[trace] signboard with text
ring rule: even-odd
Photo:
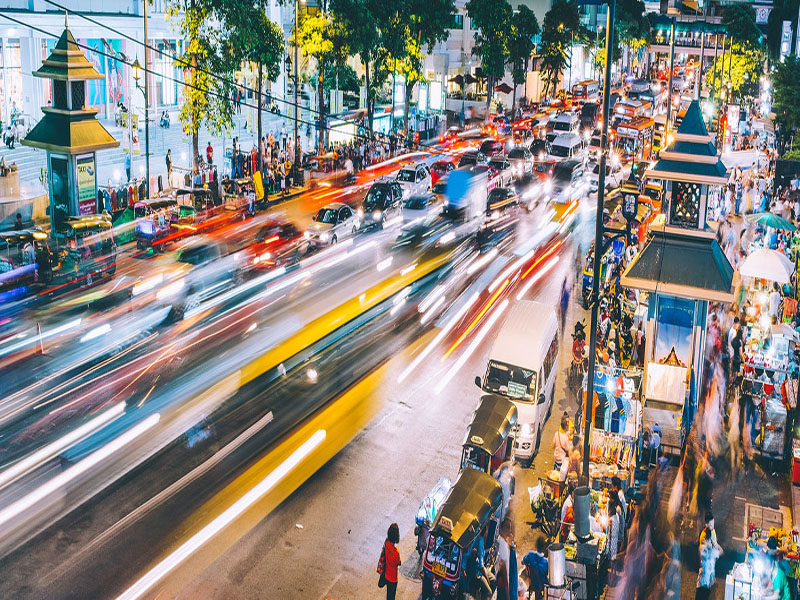
[[[95,159],[94,154],[77,158],[77,176],[78,198],[78,212],[80,216],[94,214],[96,211],[96,182]]]

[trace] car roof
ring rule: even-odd
[[[346,206],[350,206],[346,204],[341,202],[335,202],[324,205],[320,210],[325,209],[339,209]]]

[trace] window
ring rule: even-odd
[[[450,28],[453,29],[463,29],[463,26],[464,16],[460,14],[455,14],[454,17],[453,23]]]
[[[542,385],[545,385],[556,362],[558,351],[558,336],[555,334],[544,360],[543,369],[544,374],[543,376]]]
[[[1,62],[2,79],[0,83],[0,95],[4,99],[0,107],[3,122],[10,121],[11,115],[23,112],[23,99],[22,78],[20,44],[19,40],[10,39],[3,41]]]
[[[673,182],[673,189],[672,200],[670,204],[670,224],[678,227],[691,228],[698,228],[700,215],[701,185],[693,183]]]

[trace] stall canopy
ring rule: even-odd
[[[758,213],[756,214],[748,214],[744,216],[749,222],[762,225],[766,227],[787,231],[794,231],[797,229],[795,225],[789,221],[778,215],[773,213]]]
[[[762,248],[749,255],[739,268],[740,275],[744,277],[750,277],[764,279],[777,282],[782,284],[789,282],[794,269],[792,262],[784,253],[770,249]]]

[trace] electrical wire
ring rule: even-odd
[[[194,69],[200,72],[229,84],[257,94],[258,90],[240,84],[234,80],[229,79],[213,72],[194,65],[189,61],[180,57],[175,54],[169,53],[148,44],[147,39],[143,42],[115,28],[105,24],[89,16],[85,13],[71,9],[53,0],[44,0],[45,2],[70,14],[76,15],[123,38],[152,51],[162,56],[165,56],[182,65],[186,68]],[[281,102],[288,105],[297,107],[296,103],[285,99],[278,96]],[[314,110],[309,107],[309,111],[319,115],[319,111]]]
[[[223,94],[199,87],[171,76],[156,72],[150,69],[146,69],[142,68],[143,71],[194,90],[200,91],[206,94],[220,98],[224,98]],[[8,15],[4,13],[0,12],[0,16],[14,23],[53,38],[58,39],[60,36],[47,31],[41,28],[24,22]],[[123,59],[111,54],[89,46],[76,41],[76,45],[85,50],[94,52],[97,54],[127,65],[132,67],[132,62]],[[373,141],[369,135],[355,133],[351,135],[357,139],[368,141]],[[318,125],[318,121],[308,121],[301,118],[296,118],[297,122],[310,126],[314,126]],[[244,100],[241,104],[242,105],[259,111],[259,107]],[[279,116],[294,120],[294,118],[283,112],[278,112]],[[330,129],[329,125],[326,129]]]

